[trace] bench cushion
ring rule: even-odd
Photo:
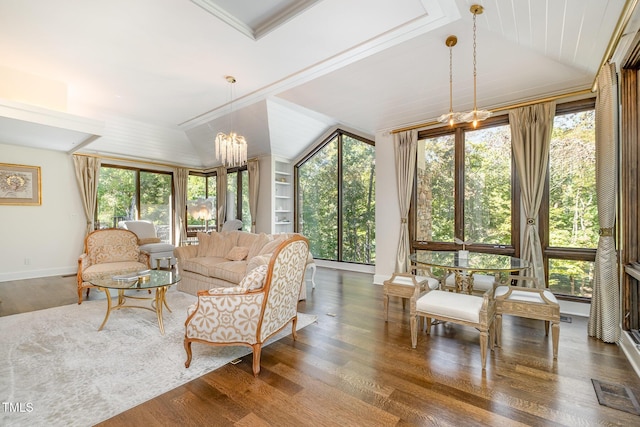
[[[417,283],[422,285],[425,281],[429,288],[433,290],[439,288],[439,281],[434,278],[426,276],[415,276]],[[397,285],[401,285],[413,287],[414,285],[413,281],[412,281],[411,277],[403,276],[394,276],[393,281],[387,282],[390,284]]]
[[[437,290],[434,290],[427,293],[418,299],[416,303],[416,310],[423,313],[446,317],[455,320],[467,321],[474,323],[479,323],[480,319],[480,313],[483,303],[483,298],[478,296],[464,294]]]

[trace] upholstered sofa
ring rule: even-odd
[[[177,268],[182,280],[177,285],[178,290],[195,295],[201,290],[224,287],[236,287],[247,273],[259,266],[268,264],[271,255],[281,242],[294,235],[285,233],[272,235],[264,233],[252,233],[236,230],[224,232],[198,233],[198,244],[178,247],[174,249],[174,254],[177,259]],[[316,265],[310,252],[305,267],[312,270],[312,284],[314,279]],[[299,299],[306,299],[306,287],[302,284]]]

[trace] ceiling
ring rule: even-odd
[[[372,137],[377,132],[435,120],[449,109],[449,50],[444,43],[448,35],[457,35],[458,43],[453,49],[454,110],[464,111],[473,109],[472,4],[483,4],[485,12],[477,17],[477,106],[488,109],[591,88],[624,7],[626,0],[325,0],[115,0],[96,2],[81,0],[0,0],[0,143],[56,150],[133,158],[206,169],[217,165],[212,142],[217,131],[235,130],[249,140],[249,157],[272,154],[293,160],[334,127],[340,127]],[[620,43],[633,37],[638,28],[635,12]],[[224,76],[233,75],[238,81],[231,87]]]

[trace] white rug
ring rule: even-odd
[[[190,368],[185,368],[186,353],[183,346],[184,328],[187,307],[196,301],[195,296],[172,290],[167,293],[167,300],[172,312],[164,311],[165,336],[160,334],[154,312],[140,309],[125,309],[112,312],[104,330],[97,332],[106,312],[106,300],[96,300],[0,318],[0,426],[89,426],[102,421],[222,366],[251,352],[249,347],[218,347],[192,344],[193,358]],[[316,316],[299,313],[298,330],[316,321]],[[274,340],[290,335],[290,328],[285,328]]]

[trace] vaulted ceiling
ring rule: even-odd
[[[460,111],[473,108],[472,4],[483,4],[485,12],[477,17],[477,94],[479,107],[488,109],[591,88],[627,2],[623,0],[251,0],[112,0],[108,1],[64,0],[0,0],[0,143],[71,152],[97,153],[202,168],[217,166],[212,142],[217,131],[236,130],[249,140],[249,157],[270,154],[293,159],[329,130],[340,126],[366,135],[433,120],[449,109],[449,50],[445,45],[446,36],[457,35],[458,43],[453,49],[454,109]],[[625,27],[620,44],[633,37],[639,26],[634,14]],[[224,78],[232,74],[238,81],[232,87]]]

